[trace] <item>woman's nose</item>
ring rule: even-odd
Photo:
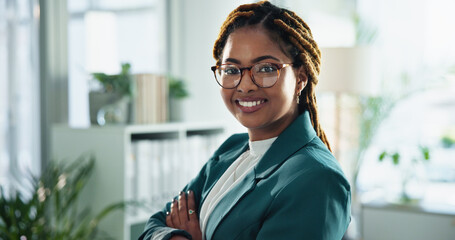
[[[252,91],[256,91],[258,88],[258,87],[253,81],[250,70],[249,69],[245,69],[242,74],[240,82],[236,89],[240,92],[247,93]]]

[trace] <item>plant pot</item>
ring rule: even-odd
[[[170,97],[169,100],[169,121],[172,122],[178,122],[182,121],[182,101],[183,100]]]
[[[124,124],[130,122],[130,103],[129,98],[121,94],[113,92],[90,92],[89,95],[90,116],[90,120],[91,124],[99,124],[99,118],[100,110],[110,113],[116,112],[114,113],[118,116],[114,122],[111,121],[113,120],[105,121],[103,125],[107,123],[122,123]]]
[[[402,174],[401,192],[400,201],[403,202],[417,202],[423,199],[425,191],[426,181],[425,171],[425,167],[423,163],[415,161],[410,163],[406,165],[401,168]]]

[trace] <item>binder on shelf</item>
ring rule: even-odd
[[[178,194],[191,179],[195,178],[202,167],[209,159],[215,150],[219,143],[219,138],[207,136],[194,135],[187,138],[184,148],[178,139],[140,140],[133,143],[132,151],[136,151],[132,155],[136,156],[136,167],[137,171],[135,175],[136,180],[135,182],[136,186],[131,186],[134,190],[138,200],[144,201],[155,209],[159,209],[163,204]]]
[[[129,158],[127,159],[125,172],[126,182],[126,188],[125,198],[128,200],[133,200],[138,198],[137,185],[137,171],[138,173],[137,165],[138,167],[137,160],[137,146],[136,144],[132,144],[131,149],[131,154],[129,154]]]
[[[137,200],[144,202],[149,203],[151,199],[151,194],[152,194],[150,186],[151,182],[151,176],[150,172],[151,166],[150,160],[151,154],[151,149],[152,141],[148,140],[141,140],[143,141],[138,141],[133,144],[136,145],[137,153],[138,170],[137,175]]]

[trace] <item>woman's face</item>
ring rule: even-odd
[[[278,80],[274,86],[269,88],[261,88],[254,84],[249,74],[249,70],[245,70],[240,83],[235,89],[221,89],[221,94],[225,104],[229,110],[240,123],[248,128],[250,140],[254,141],[266,139],[278,136],[298,115],[296,99],[297,93],[303,89],[307,82],[307,78],[302,67],[298,69],[289,66],[281,69]],[[248,27],[239,28],[229,35],[224,48],[221,60],[222,64],[231,64],[236,65],[241,68],[251,66],[258,63],[264,62],[280,64],[292,63],[292,59],[285,54],[279,44],[271,39],[264,28],[248,26]]]

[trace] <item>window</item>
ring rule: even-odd
[[[452,44],[455,40],[455,33],[447,30],[455,26],[455,18],[451,10],[455,8],[455,2],[448,0],[390,1],[374,2],[366,1],[359,1],[359,11],[375,23],[379,32],[377,43],[381,50],[382,56],[383,81],[385,86],[384,96],[404,95],[401,100],[397,101],[386,119],[380,126],[371,148],[367,153],[364,166],[359,179],[360,185],[364,190],[382,187],[381,182],[391,185],[398,183],[392,174],[383,175],[385,171],[394,172],[397,168],[389,164],[378,164],[379,153],[385,150],[399,152],[404,161],[409,161],[417,154],[419,145],[429,146],[431,159],[426,168],[425,175],[429,185],[445,182],[455,183],[455,164],[454,160],[455,152],[454,147],[445,147],[442,143],[442,137],[455,127],[455,82],[453,81],[455,61],[455,49]],[[453,201],[455,195],[447,196],[437,201]],[[434,192],[428,191],[425,197]]]
[[[0,185],[12,191],[19,190],[24,185],[22,176],[30,173],[37,174],[40,168],[40,157],[39,86],[38,39],[39,7],[37,1],[22,0],[14,1],[0,0]]]

